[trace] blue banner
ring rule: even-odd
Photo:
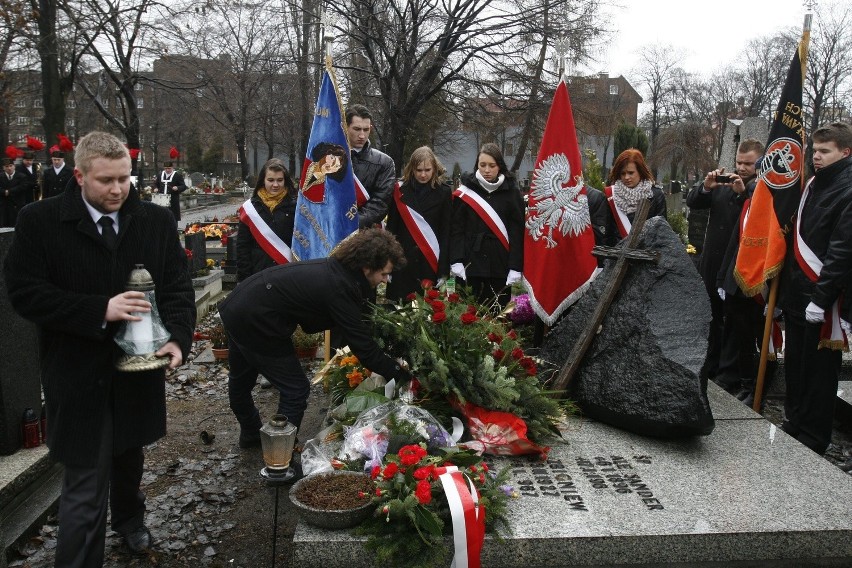
[[[315,109],[314,119],[301,177],[291,249],[295,260],[305,260],[327,257],[338,243],[358,229],[358,216],[356,204],[354,178],[342,112],[336,86],[328,70],[325,70]]]

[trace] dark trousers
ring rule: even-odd
[[[718,366],[716,375],[718,381],[724,384],[739,387],[742,379],[752,380],[756,377],[757,369],[755,363],[757,351],[762,341],[764,320],[763,307],[749,297],[729,297],[723,302],[724,310],[724,321]]]
[[[784,430],[799,441],[819,454],[823,454],[831,441],[833,419],[837,393],[839,371],[842,361],[841,351],[826,348],[818,349],[821,324],[812,324],[795,321],[788,317],[785,323],[785,374],[786,382],[785,417]]]
[[[124,535],[142,526],[145,512],[145,496],[140,490],[144,459],[142,447],[130,449],[119,455],[113,455],[113,423],[111,409],[103,426],[98,462],[94,467],[65,466],[63,486],[59,502],[59,528],[55,558],[55,568],[99,568],[103,566],[108,499],[112,516],[111,523],[112,529]]]
[[[511,287],[505,285],[505,278],[491,278],[469,277],[465,283],[470,287],[473,294],[479,304],[487,306],[492,313],[498,313],[507,306],[511,298]]]
[[[262,425],[259,413],[252,396],[252,391],[257,381],[259,373],[264,375],[279,392],[279,401],[277,413],[285,415],[290,423],[298,427],[303,417],[310,391],[310,383],[296,355],[291,341],[287,338],[283,340],[280,354],[272,355],[259,354],[241,346],[230,337],[229,342],[229,376],[228,389],[230,406],[240,424],[242,432],[255,433]]]
[[[706,287],[710,302],[711,310],[711,320],[708,338],[708,347],[704,365],[701,372],[702,376],[706,378],[712,378],[717,375],[722,348],[722,340],[724,332],[724,304],[715,289],[711,290]]]

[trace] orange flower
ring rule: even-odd
[[[362,373],[356,370],[347,374],[346,377],[348,380],[350,388],[353,388],[359,385],[364,379],[364,377]]]

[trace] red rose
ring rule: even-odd
[[[499,362],[500,361],[505,357],[505,352],[501,349],[497,349],[493,352],[493,356],[495,360]]]
[[[405,299],[410,302],[410,301],[414,301],[417,299],[417,295],[416,294],[412,292],[407,295]]]
[[[433,323],[440,323],[446,320],[446,313],[444,312],[437,312],[433,313],[432,318]]]
[[[430,279],[423,279],[421,282],[421,287],[424,289],[428,290],[432,288],[433,288],[434,284]]]
[[[371,471],[371,479],[375,480],[378,476],[381,470],[381,466],[379,465],[374,465]]]
[[[422,480],[418,482],[415,492],[415,495],[421,505],[425,505],[430,503],[432,499],[431,490],[431,486],[429,482],[425,480]]]
[[[535,376],[537,373],[537,368],[535,364],[534,363],[530,366],[525,368],[527,375],[531,376]]]
[[[467,313],[463,313],[460,317],[462,324],[467,325],[474,323],[478,318],[473,314]]]
[[[482,470],[486,472],[488,471],[488,467],[486,463],[483,462],[481,465]]]
[[[511,354],[514,359],[519,360],[523,358],[524,357],[524,353],[522,349],[517,347],[512,350]]]
[[[474,305],[468,305],[466,312],[470,314],[476,314],[477,309],[476,308]]]
[[[439,292],[434,289],[430,289],[426,292],[426,296],[430,299],[435,299],[439,297]]]
[[[499,343],[502,341],[502,337],[500,335],[493,332],[490,332],[487,337],[488,337],[489,341],[493,342],[494,343]]]
[[[517,334],[514,329],[511,329],[507,334],[507,335],[510,339],[515,340],[517,339]]]
[[[451,303],[457,303],[460,301],[460,297],[458,293],[452,293],[448,295],[447,300]]]
[[[438,300],[433,300],[435,301],[430,302],[430,304],[434,312],[441,312],[445,311],[445,305],[442,301]]]
[[[385,467],[383,473],[382,471],[382,476],[387,480],[392,478],[398,473],[399,469],[396,463],[391,462]]]

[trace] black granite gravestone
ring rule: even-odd
[[[192,257],[189,261],[189,270],[191,277],[197,275],[198,271],[206,267],[206,260],[207,256],[206,247],[206,238],[203,232],[196,233],[184,236],[184,247],[192,252]]]
[[[660,251],[660,264],[640,263],[632,267],[621,285],[619,294],[609,308],[601,329],[569,385],[568,396],[577,402],[585,415],[639,434],[666,437],[676,437],[709,434],[715,427],[706,394],[706,384],[702,385],[698,375],[704,359],[710,315],[709,303],[700,278],[680,241],[663,218],[656,217],[647,221],[640,239],[639,248]],[[541,358],[560,366],[567,358],[576,338],[591,317],[614,263],[609,262],[588,291],[546,338],[541,351]]]
[[[18,315],[10,305],[3,275],[0,270],[0,355],[0,416],[0,455],[7,455],[15,452],[22,444],[22,419],[26,408],[32,408],[38,417],[41,407],[41,400],[38,341],[35,326]],[[14,235],[14,229],[0,229],[0,266],[3,265]]]

